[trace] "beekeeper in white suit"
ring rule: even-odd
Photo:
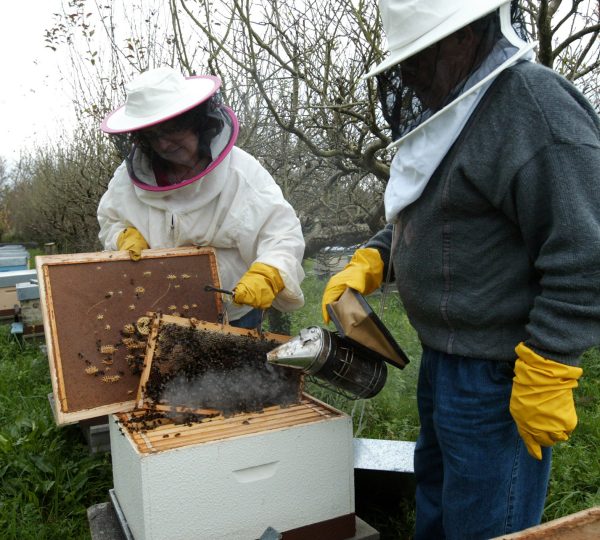
[[[185,77],[171,67],[160,67],[140,74],[126,85],[127,98],[124,105],[111,112],[102,122],[101,129],[110,134],[127,136],[128,155],[116,171],[98,206],[99,237],[106,250],[129,250],[132,259],[138,260],[143,249],[185,246],[210,246],[216,249],[222,288],[235,291],[233,302],[226,305],[230,324],[248,328],[258,326],[262,311],[272,305],[283,312],[300,308],[304,302],[300,284],[304,276],[301,264],[304,250],[304,242],[300,223],[294,211],[271,176],[253,157],[234,145],[238,134],[238,121],[233,111],[222,103],[218,92],[221,82],[217,77],[204,75]]]
[[[533,62],[533,45],[521,38],[517,3],[506,0],[380,0],[380,11],[390,54],[366,76],[376,76],[383,115],[390,126],[395,150],[385,195],[387,226],[355,253],[347,267],[331,278],[323,294],[323,310],[349,286],[366,294],[377,288],[386,276],[394,277],[402,302],[423,346],[417,392],[420,426],[415,452],[416,502],[416,539],[484,540],[535,525],[541,520],[549,477],[553,444],[568,439],[577,423],[573,392],[583,371],[578,365],[583,351],[600,343],[600,189],[600,122],[596,113],[574,86],[551,70]]]

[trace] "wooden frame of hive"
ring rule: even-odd
[[[192,445],[244,436],[271,430],[284,429],[336,417],[340,412],[326,404],[307,394],[302,394],[300,402],[288,407],[282,407],[278,405],[267,407],[260,412],[250,413],[242,413],[227,417],[220,414],[209,416],[202,420],[189,425],[175,423],[172,419],[167,418],[159,425],[144,432],[125,429],[140,454],[149,454]],[[145,409],[138,409],[130,412],[118,413],[114,415],[123,426],[137,416],[144,414]]]
[[[147,313],[152,319],[151,327],[148,337],[146,352],[144,360],[144,369],[140,378],[136,399],[136,406],[139,410],[149,407],[145,394],[145,387],[148,381],[154,363],[159,335],[162,329],[170,325],[177,327],[213,334],[218,338],[235,337],[246,337],[253,341],[265,340],[279,344],[289,340],[289,336],[265,332],[260,334],[257,330],[237,328],[226,324],[220,324],[203,321],[192,318],[184,318],[160,314]],[[151,407],[155,410],[167,412],[187,412],[214,416],[220,414],[220,411],[213,409],[205,409],[199,410],[189,409],[183,410],[189,404],[180,404],[173,406],[152,403]],[[297,381],[295,401],[300,403],[303,387],[303,377],[301,373],[291,369],[284,369],[289,373],[294,375]]]
[[[224,316],[222,295],[204,291],[204,285],[220,286],[215,250],[204,247],[143,250],[141,261],[133,262],[126,251],[40,256],[35,259],[39,281],[41,305],[55,405],[54,410],[57,424],[61,425],[118,412],[134,409],[139,377],[121,366],[125,350],[120,350],[112,357],[113,365],[101,364],[109,361],[98,352],[102,344],[114,345],[122,341],[121,326],[136,319],[151,310],[174,312],[174,306],[188,316],[215,322]],[[116,384],[98,384],[98,376],[90,377],[85,370],[92,367],[110,369],[110,377],[119,377]]]

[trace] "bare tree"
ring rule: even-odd
[[[124,97],[123,84],[135,73],[157,65],[171,64],[190,74],[210,72],[222,77],[224,98],[238,114],[242,127],[237,143],[264,163],[300,215],[307,244],[307,257],[325,245],[353,245],[367,238],[383,224],[383,194],[389,173],[390,152],[386,150],[391,138],[378,109],[374,80],[362,80],[362,75],[385,56],[384,38],[375,0],[140,0],[101,2],[97,0],[64,0],[64,10],[46,36],[49,48],[68,48],[72,59],[66,79],[72,80],[75,103],[83,127],[97,130],[98,121]],[[598,108],[599,9],[597,0],[522,0],[530,33],[539,41],[539,60],[574,81]],[[108,181],[110,171],[95,173],[98,186]]]
[[[8,189],[9,177],[9,172],[7,163],[4,158],[0,157],[0,240],[4,240],[4,234],[8,231],[10,226],[9,222],[10,212],[10,208],[7,206],[6,195]]]
[[[3,202],[10,211],[9,220],[11,229],[16,237],[42,243],[51,241],[56,242],[62,251],[89,251],[100,249],[96,211],[98,202],[118,161],[116,153],[107,140],[95,131],[87,132],[80,129],[73,139],[61,140],[36,149],[21,159],[12,173],[13,183],[4,193]]]
[[[528,17],[528,27],[534,39],[538,41],[537,58],[539,62],[555,70],[577,85],[599,112],[600,108],[598,69],[600,65],[600,4],[597,0],[522,0],[522,6]]]
[[[385,56],[376,0],[306,0],[302,2],[279,0],[233,0],[226,2],[171,0],[170,7],[177,31],[173,34],[180,51],[191,41],[190,35],[202,36],[209,69],[227,79],[245,72],[247,80],[242,82],[242,95],[251,94],[263,103],[253,110],[271,120],[266,128],[272,130],[268,152],[263,158],[279,180],[289,186],[288,194],[302,217],[309,254],[330,243],[356,243],[381,226],[383,216],[382,195],[389,173],[389,154],[384,150],[391,140],[377,111],[376,94],[373,81],[360,79],[365,72]],[[581,85],[583,91],[597,104],[598,58],[598,2],[578,0],[525,0],[530,32],[540,41],[539,60]]]
[[[235,0],[220,3],[171,0],[171,10],[178,29],[187,28],[187,36],[180,30],[175,36],[176,41],[191,43],[190,35],[201,37],[205,43],[206,67],[226,80],[238,80],[235,88],[228,86],[229,96],[239,103],[252,99],[256,102],[253,112],[263,118],[260,148],[252,149],[268,166],[301,216],[309,254],[332,242],[351,243],[365,239],[383,224],[382,195],[389,172],[384,149],[391,140],[379,121],[373,84],[361,82],[361,76],[381,51],[381,34],[375,1],[334,1],[310,0],[298,3],[281,0]],[[260,124],[243,117],[244,123],[258,128]]]

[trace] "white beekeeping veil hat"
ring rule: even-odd
[[[364,76],[371,77],[408,58],[435,43],[459,29],[497,9],[501,5],[511,0],[465,0],[461,1],[441,0],[380,0],[379,4],[380,14],[387,39],[389,56]]]
[[[516,18],[519,13],[517,9],[511,10],[511,0],[380,0],[380,12],[388,43],[389,56],[364,76],[377,76],[378,90],[384,116],[392,130],[392,138],[396,142],[495,76],[502,70],[518,60],[534,47],[525,41],[524,28]],[[493,51],[499,61],[483,73],[476,72]]]

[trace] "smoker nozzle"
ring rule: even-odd
[[[267,353],[267,361],[272,364],[283,367],[287,367],[301,370],[307,374],[315,373],[322,366],[318,361],[324,349],[324,343],[326,340],[324,330],[318,327],[309,327],[301,330],[299,334],[288,341]]]
[[[314,376],[328,384],[330,388],[352,399],[370,398],[377,394],[384,386],[387,375],[387,369],[384,361],[377,357],[360,351],[353,345],[337,335],[319,327],[313,326],[301,330],[299,335],[267,353],[267,361],[275,365],[302,370],[304,374]]]

